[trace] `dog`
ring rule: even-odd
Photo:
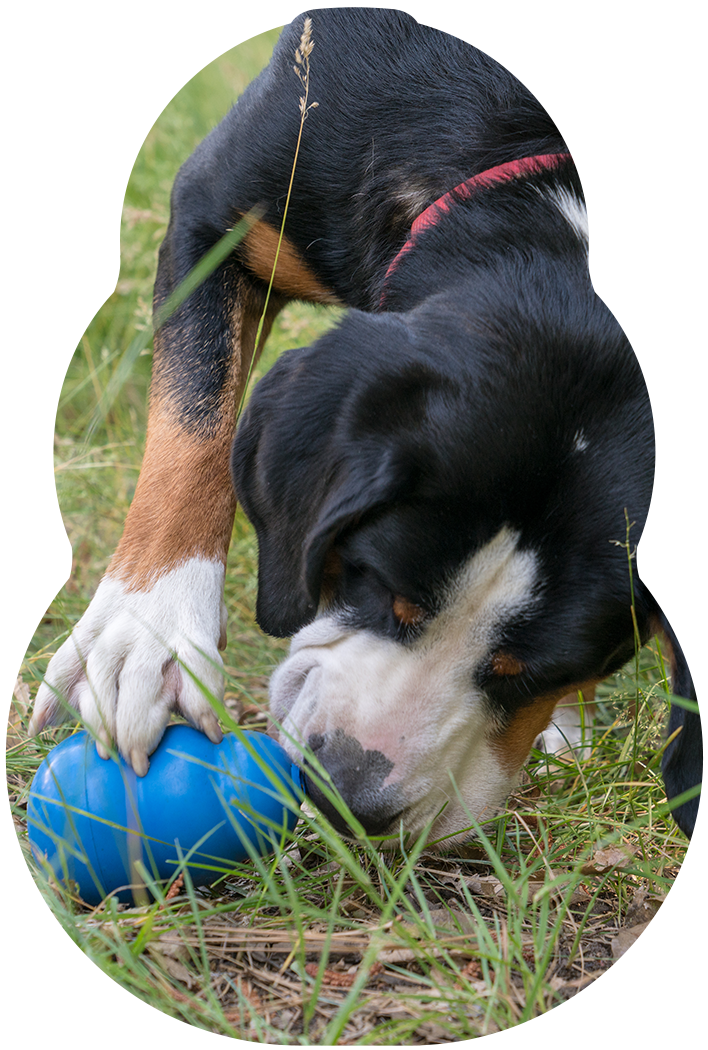
[[[452,842],[502,806],[536,740],[557,751],[582,744],[577,693],[591,710],[595,687],[656,633],[667,647],[675,696],[696,699],[686,660],[665,616],[637,575],[633,557],[650,503],[654,458],[651,410],[641,371],[626,337],[589,282],[586,215],[581,184],[565,143],[545,110],[512,75],[479,50],[391,10],[335,9],[303,14],[284,30],[269,65],[178,172],[155,285],[155,315],[206,252],[245,216],[249,231],[225,261],[156,329],[147,439],[143,466],[121,541],[85,615],[52,660],[36,700],[30,731],[35,734],[73,710],[92,728],[104,758],[113,742],[141,776],[174,709],[218,743],[222,732],[204,691],[223,695],[220,650],[225,646],[224,566],[238,497],[258,536],[258,623],[270,635],[292,638],[290,653],[271,679],[271,709],[285,747],[310,773],[309,794],[343,832],[349,830],[302,756],[314,755],[368,834],[422,834]],[[309,347],[286,352],[256,386],[235,433],[235,416],[253,361],[278,311],[292,298],[349,308],[337,326]],[[668,799],[676,799],[702,780],[701,726],[695,711],[672,704],[662,767]],[[679,826],[690,837],[699,804],[695,795],[672,810]]]

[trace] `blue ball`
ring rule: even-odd
[[[144,871],[157,882],[165,882],[185,863],[194,885],[209,885],[238,862],[269,853],[284,834],[295,829],[304,786],[302,774],[275,740],[261,733],[227,734],[217,746],[201,733],[185,725],[171,725],[151,758],[148,775],[139,778],[123,759],[101,759],[90,735],[83,730],[64,740],[43,761],[32,782],[28,804],[29,843],[40,862],[48,862],[58,881],[74,881],[84,902],[95,906],[110,892],[126,903],[143,903],[146,898]]]

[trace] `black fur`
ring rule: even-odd
[[[417,213],[467,178],[507,160],[567,150],[545,110],[514,77],[483,53],[392,10],[312,11],[314,42],[309,100],[319,103],[306,120],[285,234],[322,284],[351,309],[338,326],[310,347],[286,352],[256,388],[237,433],[232,464],[237,495],[256,529],[259,543],[258,621],[266,632],[286,637],[313,619],[321,602],[346,610],[354,625],[409,642],[426,624],[401,625],[392,614],[392,595],[402,595],[433,618],[446,586],[470,555],[507,524],[541,557],[542,577],[534,613],[505,626],[504,647],[525,663],[525,673],[507,679],[478,668],[478,680],[501,717],[549,691],[616,671],[635,650],[625,529],[636,546],[650,502],[654,460],[651,412],[639,365],[619,325],[591,288],[584,244],[548,192],[583,196],[573,162],[477,192],[426,232],[387,280],[384,310],[378,310],[387,272]],[[291,68],[303,17],[284,30],[270,65],[183,167],[175,186],[170,230],[161,255],[158,302],[238,217],[260,203],[271,226],[279,229],[296,145],[300,85]],[[167,383],[179,383],[186,424],[207,433],[230,355],[227,313],[238,281],[263,294],[237,251],[169,322],[170,355],[160,367]],[[664,773],[670,798],[701,780],[701,742],[699,717],[673,706],[669,729],[684,727],[665,755]],[[634,607],[642,642],[650,637],[662,613],[635,574]],[[678,695],[694,695],[676,640]],[[697,806],[697,799],[676,811],[678,823],[690,835]],[[180,380],[188,354],[190,380]]]

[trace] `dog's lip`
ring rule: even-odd
[[[278,668],[271,678],[269,686],[269,710],[282,727],[288,719],[297,703],[302,705],[322,668],[321,662],[316,659],[306,659],[307,654],[301,654],[292,661],[287,661]],[[300,739],[301,733],[297,732],[296,736]]]
[[[340,835],[355,842],[356,836],[353,830],[325,797],[305,769],[301,767],[305,796],[328,818]],[[397,812],[388,816],[386,824],[373,829],[367,829],[367,834],[377,837],[389,837],[398,834],[399,825],[401,820],[405,821],[405,816],[410,807],[406,806]]]
[[[415,841],[427,827],[429,836],[432,833],[447,806],[452,800],[431,799],[428,795],[405,803],[401,809],[387,817],[387,823],[367,833],[381,838],[394,838],[400,842],[402,824],[402,835]],[[323,806],[319,800],[322,794],[308,771],[306,758],[300,753],[295,763],[301,770],[306,797],[327,817],[339,833],[352,840],[355,838],[352,828],[345,824],[337,811],[332,812],[332,805],[326,800]]]
[[[329,617],[320,617],[300,630],[291,640],[290,647],[290,657],[306,649],[323,649],[335,646],[353,633],[351,629],[347,629]]]

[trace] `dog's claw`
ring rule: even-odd
[[[149,767],[149,760],[146,752],[136,748],[130,752],[130,763],[138,776],[143,777],[147,774]]]
[[[44,729],[44,719],[33,713],[28,725],[28,734],[31,738],[37,736]]]
[[[96,748],[99,755],[102,759],[106,760],[110,758],[110,752],[108,748],[102,740],[96,739]]]
[[[212,713],[205,713],[200,720],[201,729],[213,744],[219,744],[223,739],[223,735],[217,719]]]

